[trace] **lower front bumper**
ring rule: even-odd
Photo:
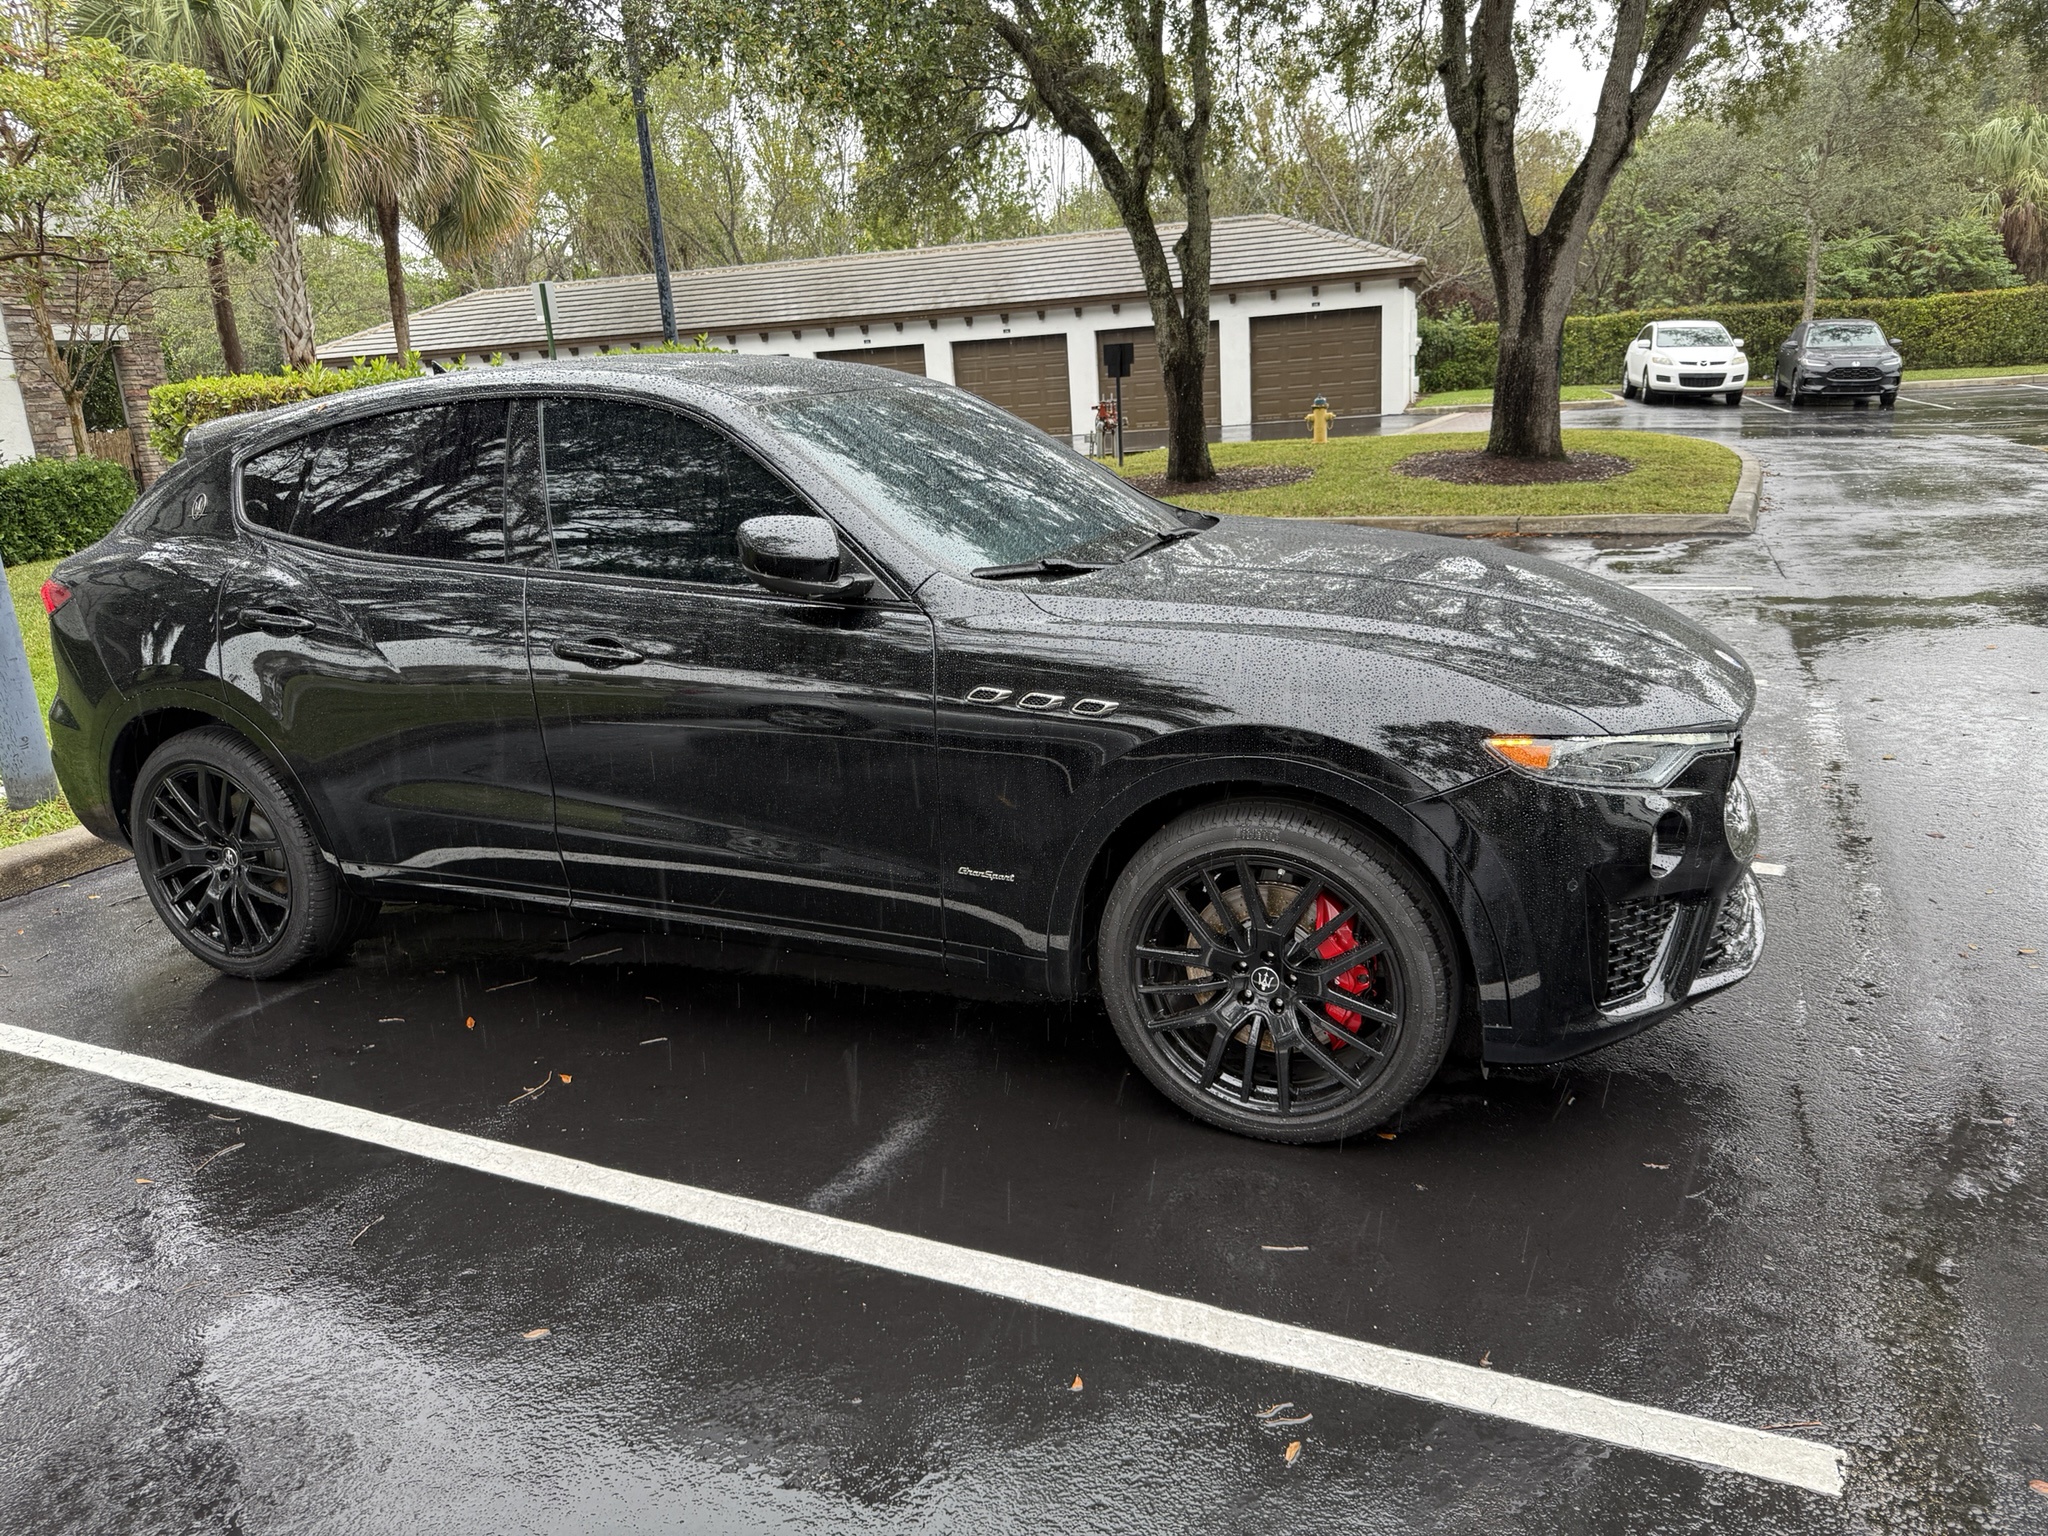
[[[1746,978],[1760,960],[1766,940],[1766,923],[1760,889],[1753,873],[1745,872],[1714,910],[1700,904],[1674,907],[1638,990],[1597,1007],[1597,1021],[1566,1036],[1543,1042],[1487,1042],[1486,1059],[1503,1064],[1545,1064],[1570,1059],[1639,1033],[1699,997],[1719,991]]]
[[[1803,379],[1800,385],[1800,394],[1819,396],[1863,397],[1896,392],[1899,387],[1899,379],[1839,379],[1814,377]]]

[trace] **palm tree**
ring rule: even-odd
[[[298,237],[302,217],[319,222],[352,203],[350,173],[368,142],[385,133],[397,109],[383,40],[356,0],[85,0],[80,12],[83,29],[111,37],[133,56],[190,65],[206,73],[211,89],[203,117],[243,200],[271,243],[269,264],[276,296],[278,330],[287,366],[304,368],[313,364],[314,325]]]
[[[465,25],[439,40],[441,46],[407,49],[396,62],[395,109],[348,167],[352,186],[382,245],[396,351],[402,357],[410,352],[409,309],[399,240],[402,215],[420,228],[437,257],[451,263],[484,254],[524,225],[532,213],[539,175],[539,157],[523,117],[486,71],[481,40]]]
[[[2007,257],[2030,283],[2048,279],[2048,216],[2044,216],[2043,204],[2048,202],[2048,115],[2030,104],[1988,120],[1963,138],[1973,166],[1990,186],[1984,201],[1985,212],[1996,219]]]

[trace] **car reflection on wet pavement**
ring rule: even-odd
[[[9,1304],[0,1314],[0,1526],[15,1531],[523,1530],[2001,1531],[2048,1519],[2048,1396],[2039,1326],[2048,1265],[2040,1046],[2048,829],[2038,792],[2048,670],[2048,390],[2005,385],[1906,390],[1896,411],[1619,405],[1571,412],[1568,426],[1638,425],[1744,439],[1768,469],[1763,524],[1746,540],[1531,540],[1533,550],[1655,593],[1735,642],[1762,682],[1744,768],[1761,810],[1771,946],[1752,981],[1633,1040],[1552,1072],[1450,1071],[1392,1133],[1330,1149],[1272,1147],[1200,1128],[1134,1078],[1098,1010],[894,991],[851,969],[773,975],[773,957],[431,907],[392,909],[343,970],[260,987],[214,976],[160,930],[127,865],[0,904],[0,1021],[628,1171],[806,1209],[1632,1402],[1824,1440],[1849,1452],[1842,1499],[1274,1368],[868,1267],[758,1244],[15,1057],[0,1078],[1,1271]]]

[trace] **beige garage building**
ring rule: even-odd
[[[1056,435],[1085,441],[1097,402],[1112,394],[1100,360],[1104,342],[1134,342],[1134,374],[1124,382],[1127,443],[1160,441],[1165,401],[1142,283],[1127,233],[1115,230],[684,271],[672,277],[679,331],[741,353],[796,355],[865,362],[943,379],[975,392]],[[1405,408],[1416,391],[1416,257],[1279,216],[1247,216],[1217,220],[1212,247],[1211,356],[1204,401],[1213,436],[1230,439],[1297,434],[1315,396],[1327,397],[1342,430]],[[413,345],[429,360],[544,357],[547,343],[532,288],[476,291],[412,316]],[[578,356],[658,342],[661,333],[652,275],[552,284],[556,355]],[[319,348],[326,362],[393,354],[391,328],[381,325]],[[1178,227],[1161,231],[1169,250]]]

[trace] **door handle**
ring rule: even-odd
[[[314,621],[290,609],[271,607],[253,607],[241,610],[240,619],[245,626],[273,633],[290,633],[310,630]]]
[[[585,641],[557,641],[551,646],[552,653],[559,658],[602,669],[632,665],[646,660],[644,655],[607,638],[596,637]]]

